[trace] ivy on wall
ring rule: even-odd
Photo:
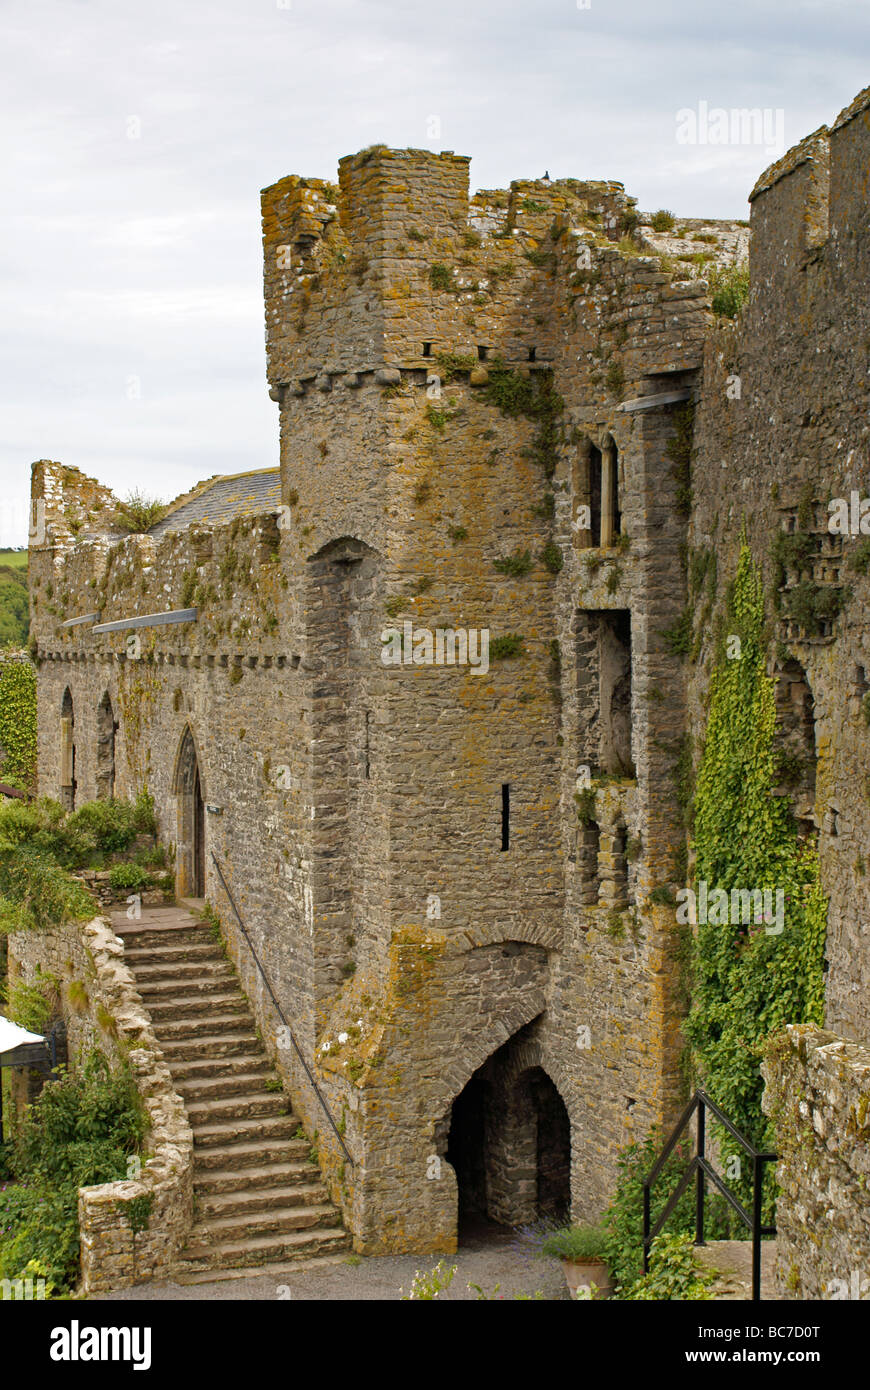
[[[824,1021],[824,955],[827,903],[821,888],[816,844],[801,842],[786,797],[773,794],[777,781],[775,687],[765,668],[763,581],[744,538],[728,603],[726,628],[711,681],[709,720],[695,793],[696,888],[704,880],[709,888],[783,891],[782,931],[777,920],[767,924],[738,923],[697,925],[693,956],[693,1001],[686,1027],[699,1076],[709,1093],[753,1142],[771,1148],[769,1123],[761,1112],[762,1081],[760,1067],[764,1039],[787,1023]]]
[[[0,662],[0,750],[0,777],[8,783],[30,788],[35,781],[37,720],[36,709],[36,670],[29,662],[9,659]]]

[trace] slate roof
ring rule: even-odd
[[[281,501],[280,470],[276,468],[218,477],[204,484],[194,494],[173,508],[148,533],[156,538],[166,533],[183,529],[193,522],[201,522],[209,526],[220,526],[237,518],[278,511]]]

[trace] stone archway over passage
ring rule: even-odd
[[[513,1227],[544,1220],[567,1221],[570,1212],[571,1144],[569,1115],[558,1089],[541,1065],[528,1065],[524,1056],[529,1030],[523,1029],[495,1052],[474,1074],[450,1107],[446,1157],[457,1177],[459,1239],[479,1232],[484,1222]]]

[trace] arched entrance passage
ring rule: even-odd
[[[479,1067],[452,1105],[446,1155],[457,1176],[460,1236],[484,1220],[512,1227],[544,1219],[562,1221],[569,1216],[571,1153],[569,1116],[558,1090],[541,1066],[524,1064],[524,1029]]]
[[[97,795],[99,799],[112,800],[115,794],[115,741],[116,727],[111,699],[107,690],[99,703],[97,714]]]
[[[176,892],[178,897],[202,898],[205,893],[205,824],[203,791],[198,757],[192,733],[188,725],[182,736],[177,760],[173,789],[177,798]]]

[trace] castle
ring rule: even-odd
[[[266,1042],[311,1133],[355,1246],[366,1253],[452,1249],[460,1208],[513,1225],[559,1210],[595,1220],[613,1192],[617,1152],[682,1105],[680,1021],[684,1013],[672,902],[656,888],[686,882],[686,833],[674,780],[688,729],[703,733],[715,616],[734,570],[742,528],[769,581],[779,531],[811,535],[811,595],[838,593],[808,610],[785,600],[770,651],[782,713],[804,765],[794,813],[817,835],[828,902],[826,1025],[850,1045],[870,1035],[870,930],[857,866],[870,837],[867,695],[870,691],[867,572],[849,573],[845,562],[858,540],[829,533],[829,499],[867,493],[870,89],[764,173],[751,194],[751,297],[737,321],[714,317],[705,280],[686,277],[690,254],[738,256],[750,233],[738,224],[684,224],[685,263],[667,257],[619,183],[517,180],[508,191],[468,192],[468,159],[378,146],[339,162],[339,184],[289,176],[262,193],[269,394],[279,407],[280,469],[213,478],[176,500],[148,533],[123,535],[108,490],[69,467],[33,465],[32,644],[39,665],[39,790],[73,804],[94,797],[153,792],[163,837],[174,846],[179,897],[207,898],[221,917]],[[347,1163],[240,940],[219,866],[354,1163]],[[715,548],[721,583],[696,592],[691,557]],[[688,609],[694,614],[685,651],[667,639]],[[778,577],[783,599],[800,586],[788,571]]]

